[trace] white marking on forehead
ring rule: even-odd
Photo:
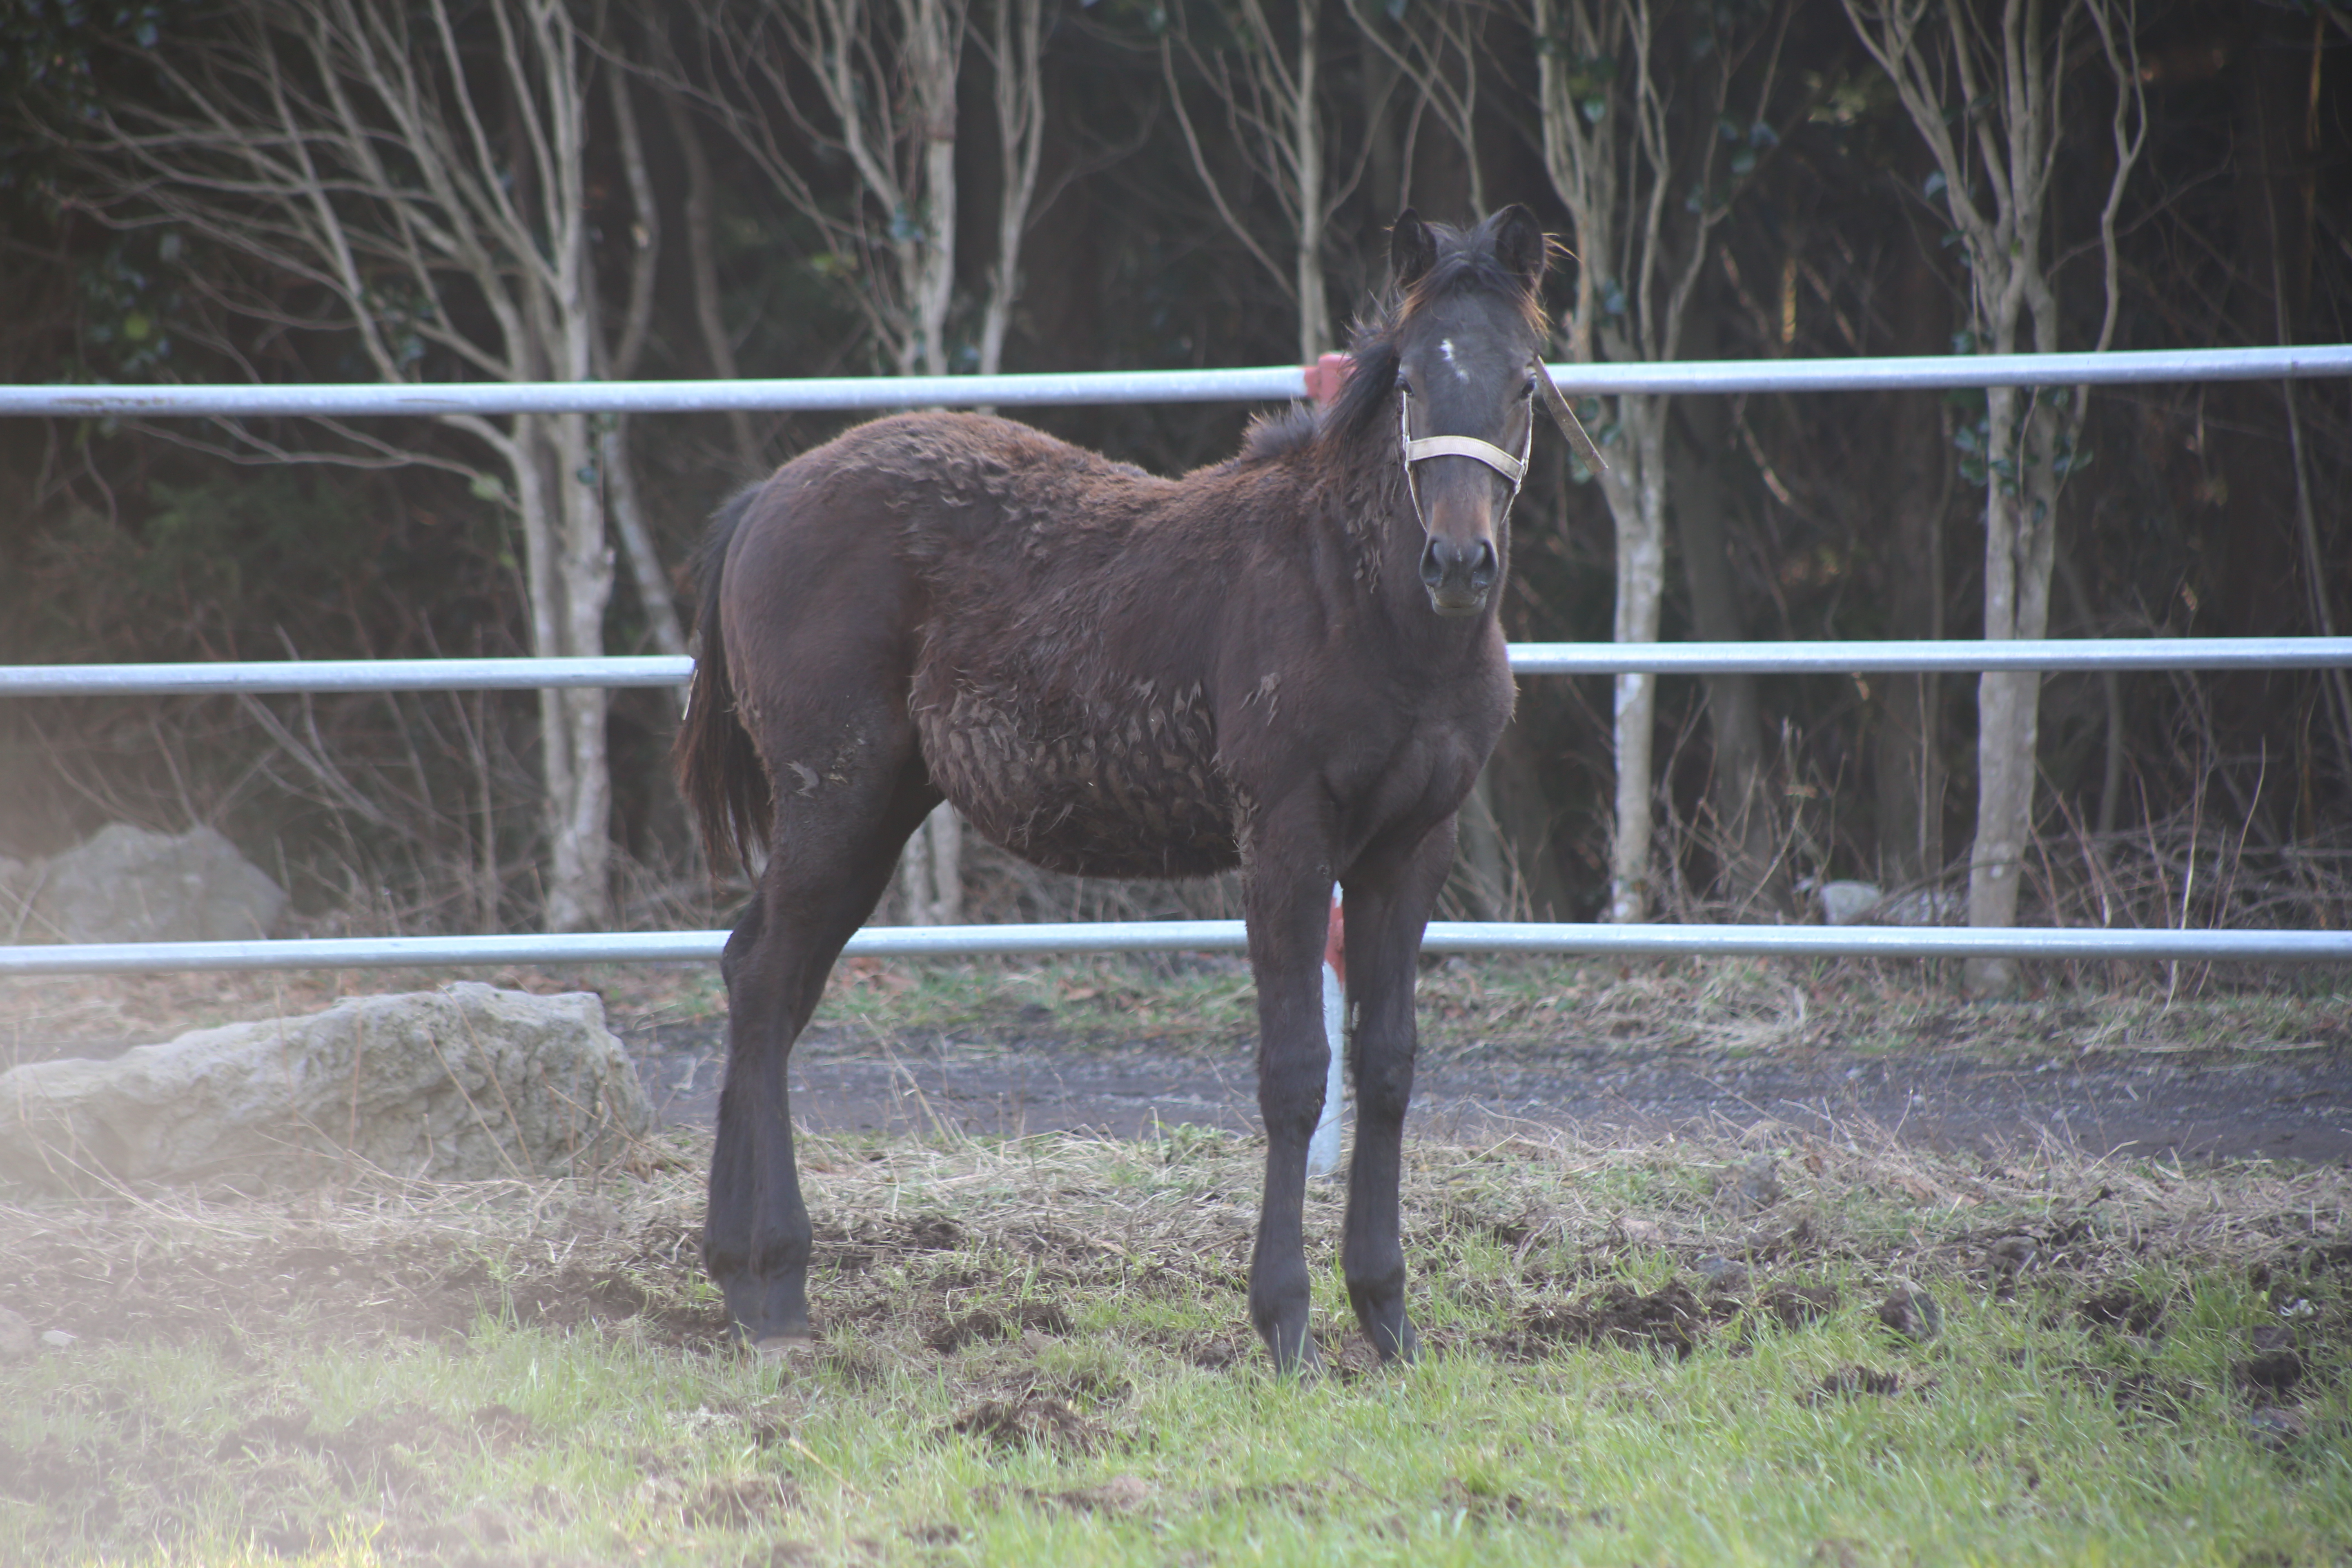
[[[1450,338],[1440,340],[1441,357],[1452,367],[1458,380],[1466,384],[1470,379],[1468,369],[1460,363],[1456,357],[1454,345]]]

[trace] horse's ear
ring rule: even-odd
[[[1399,216],[1391,230],[1391,258],[1393,282],[1401,289],[1409,289],[1436,263],[1436,246],[1433,235],[1413,208],[1405,208]]]
[[[1548,241],[1532,213],[1522,205],[1513,204],[1494,214],[1489,220],[1496,260],[1522,279],[1531,291],[1540,284],[1548,263]]]

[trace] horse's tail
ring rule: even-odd
[[[672,752],[682,795],[696,817],[706,851],[715,866],[729,849],[748,869],[752,847],[766,847],[773,803],[771,784],[751,738],[738,717],[720,619],[720,587],[730,544],[761,489],[752,485],[731,498],[713,515],[697,564],[698,648],[685,715]]]

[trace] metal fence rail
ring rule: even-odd
[[[906,407],[1282,400],[1307,395],[1301,368],[1279,366],[1233,370],[1030,375],[747,381],[227,386],[0,386],[0,415],[105,418],[431,416],[537,412],[875,411]],[[1426,950],[1658,957],[1675,954],[2352,962],[2352,932],[2015,928],[1704,926],[1432,922]],[[2179,639],[1513,646],[1517,674],[1672,674],[2202,668],[2352,668],[2352,638]],[[1551,374],[1571,395],[1921,390],[1995,385],[2098,385],[2352,375],[2352,344],[2150,353],[1552,365]],[[658,657],[586,659],[455,659],[0,668],[0,697],[520,689],[575,686],[678,686],[690,676],[690,661]],[[725,931],[0,947],[0,976],[74,973],[715,960]],[[850,940],[850,954],[925,956],[1135,951],[1243,951],[1242,923],[1212,921],[866,929]]]
[[[1724,956],[1927,958],[2004,957],[2053,960],[2352,963],[2352,932],[2147,929],[1684,925],[1432,921],[1425,930],[1424,952],[1617,957]],[[381,938],[0,947],[0,977],[70,973],[510,965],[621,962],[716,962],[729,935],[724,930],[676,932]],[[849,956],[919,958],[1152,952],[1243,952],[1246,945],[1243,921],[1223,921],[865,928],[849,940]]]
[[[2188,669],[2228,670],[2352,668],[2352,637],[2196,638],[1613,644],[1537,643],[1510,645],[1511,668],[1517,675],[1950,672]],[[679,657],[614,657],[583,658],[441,658],[0,667],[0,698],[531,689],[564,687],[676,687],[690,679],[693,661]]]
[[[921,406],[1046,406],[1135,403],[1276,401],[1306,396],[1305,372],[1295,365],[1219,370],[1111,372],[982,376],[846,377],[695,382],[670,381],[208,385],[0,385],[0,415],[109,418],[431,416],[458,414],[773,411],[877,411]],[[2352,374],[2352,344],[2185,351],[1553,364],[1552,377],[1570,395],[1922,390],[2001,385],[2110,385],[2185,381],[2303,379]]]

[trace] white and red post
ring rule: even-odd
[[[1307,1168],[1310,1177],[1336,1173],[1340,1163],[1345,1099],[1345,970],[1343,915],[1340,890],[1334,887],[1322,971],[1323,1009],[1329,1059],[1320,1120],[1310,1140]]]

